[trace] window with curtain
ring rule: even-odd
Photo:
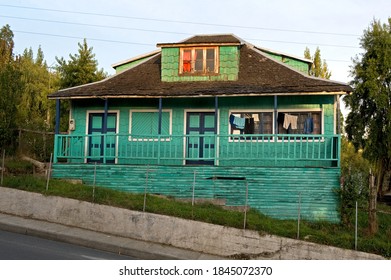
[[[181,49],[180,68],[180,74],[191,74],[198,75],[196,74],[202,75],[213,74],[218,73],[217,60],[218,56],[217,51],[218,53],[218,47],[198,47],[196,48],[187,48]]]

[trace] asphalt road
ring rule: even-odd
[[[132,259],[131,257],[93,249],[75,245],[41,238],[32,236],[9,232],[0,230],[0,260],[102,260],[123,260]]]

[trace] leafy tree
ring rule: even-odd
[[[354,88],[354,93],[344,98],[347,108],[351,109],[346,121],[346,130],[348,137],[357,149],[363,148],[366,157],[376,164],[377,174],[377,183],[380,194],[383,189],[384,178],[391,167],[391,18],[388,18],[388,24],[382,24],[378,21],[373,21],[370,27],[365,31],[361,39],[361,46],[364,52],[360,57],[356,57],[353,62],[352,73],[354,78],[352,84]]]
[[[328,66],[325,60],[322,61],[319,47],[318,46],[313,56],[311,56],[311,53],[308,47],[307,47],[304,52],[304,57],[308,59],[311,59],[313,62],[312,66],[310,70],[310,75],[317,77],[328,79],[330,79],[331,75],[331,73],[328,68]]]
[[[384,188],[389,189],[391,181],[385,178],[390,175],[391,161],[391,18],[389,18],[387,24],[382,24],[375,19],[361,37],[360,44],[364,52],[355,58],[353,61],[352,71],[354,92],[344,99],[347,107],[350,111],[346,121],[346,131],[349,139],[357,149],[363,148],[364,152],[364,156],[370,160],[374,166],[376,175],[375,196],[372,187],[370,191],[370,215],[369,220],[370,232],[375,233],[377,230],[377,225],[375,212],[372,208],[376,206],[376,188],[379,195],[382,195]]]
[[[0,67],[4,66],[11,62],[13,58],[13,51],[14,43],[13,39],[14,35],[9,25],[6,25],[0,29]]]
[[[93,47],[88,47],[86,39],[84,39],[83,43],[78,43],[79,49],[77,54],[70,54],[69,57],[70,58],[67,62],[64,58],[55,57],[58,64],[57,69],[60,75],[61,79],[61,88],[72,87],[98,81],[104,79],[107,75],[102,69],[98,71],[98,63],[93,52]]]
[[[15,133],[16,126],[15,117],[17,114],[17,109],[16,105],[20,97],[22,85],[20,79],[21,73],[19,69],[19,60],[14,60],[13,49],[14,45],[13,38],[13,33],[11,30],[9,24],[0,29],[0,147],[2,148],[14,144],[16,135]]]
[[[22,79],[24,86],[20,102],[17,106],[19,114],[17,119],[19,127],[24,128],[43,130],[51,129],[53,126],[51,117],[55,104],[47,99],[47,95],[57,89],[55,85],[59,83],[55,73],[52,73],[44,60],[44,55],[41,48],[38,49],[36,59],[34,56],[32,49],[26,49],[20,59],[20,65],[22,73]]]

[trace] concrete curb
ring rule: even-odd
[[[2,230],[44,238],[78,245],[105,251],[111,252],[116,254],[130,256],[138,259],[151,260],[202,260],[223,259],[220,257],[181,249],[154,243],[141,241],[123,237],[113,236],[101,233],[54,223],[21,217],[0,213],[0,230]]]

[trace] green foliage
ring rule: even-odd
[[[61,88],[65,88],[72,87],[89,83],[94,82],[101,80],[107,76],[102,69],[98,71],[98,63],[93,52],[93,47],[88,47],[86,39],[84,39],[83,43],[78,43],[79,48],[77,54],[70,54],[69,57],[70,58],[67,62],[64,58],[55,57],[58,64],[56,68],[61,78],[60,84]]]
[[[21,79],[23,83],[23,89],[21,99],[17,106],[18,110],[17,122],[19,128],[25,128],[43,131],[53,130],[54,125],[53,121],[55,119],[52,117],[55,105],[54,102],[47,99],[48,94],[58,89],[58,76],[50,71],[47,65],[41,48],[38,49],[36,58],[34,58],[33,49],[26,49],[20,59]]]
[[[347,226],[351,226],[354,225],[355,211],[355,207],[356,201],[361,208],[367,208],[368,202],[368,187],[370,167],[370,163],[362,156],[362,150],[356,151],[355,146],[344,137],[342,138],[341,153],[341,163],[342,185],[339,191],[340,199],[340,210],[342,222]]]
[[[304,52],[304,57],[308,59],[311,59],[313,62],[312,66],[310,70],[310,75],[326,79],[330,79],[331,75],[331,73],[328,68],[328,66],[325,60],[322,61],[319,47],[317,47],[317,48],[313,56],[312,56],[310,51],[308,47],[307,47]]]
[[[48,70],[41,47],[38,51],[35,59],[32,49],[26,49],[23,54],[15,57],[13,53],[13,33],[7,24],[0,31],[0,132],[0,148],[7,148],[8,152],[15,150],[17,142],[18,129],[23,128],[32,130],[49,131],[53,129],[53,122],[54,102],[47,100],[47,94],[57,89],[56,84],[57,77]]]
[[[352,69],[354,93],[344,98],[346,105],[350,112],[346,120],[346,131],[348,135],[348,139],[355,145],[356,149],[363,148],[365,156],[374,163],[378,174],[377,178],[377,182],[380,192],[382,187],[385,174],[390,170],[391,164],[391,19],[390,17],[387,24],[382,24],[378,21],[374,20],[368,29],[364,31],[360,44],[364,53],[354,59],[354,64]]]

